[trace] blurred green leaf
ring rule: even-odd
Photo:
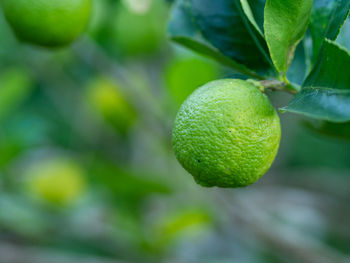
[[[293,59],[296,47],[303,37],[307,29],[312,6],[314,0],[267,0],[264,15],[264,23],[265,35],[272,59],[278,72],[286,73]]]
[[[331,40],[335,40],[338,35],[339,31],[348,15],[350,7],[350,0],[336,0],[332,1],[326,0],[314,0],[314,3],[311,16],[310,31],[312,36],[313,44],[313,57],[312,61],[315,62],[325,38],[327,38]]]
[[[350,139],[350,122],[342,123],[335,123],[324,121],[319,121],[315,122],[306,122],[305,125],[312,130],[325,135],[338,138],[346,139]]]
[[[184,56],[175,58],[170,62],[166,70],[165,75],[167,87],[169,90],[176,105],[179,107],[188,96],[196,89],[202,85],[219,77],[219,71],[217,66],[199,57],[193,56]]]
[[[301,91],[294,97],[287,107],[282,108],[281,110],[302,114],[310,117],[335,122],[345,122],[350,120],[350,76],[348,70],[338,70],[350,68],[350,56],[349,52],[334,42],[327,40],[325,42],[318,61],[316,65],[306,80]]]
[[[331,228],[326,231],[324,238],[324,242],[329,246],[336,249],[336,250],[341,252],[345,254],[348,254],[350,250],[350,239],[348,235],[342,232],[337,231]]]
[[[298,167],[301,168],[309,168],[317,172],[308,174],[311,176],[314,174],[315,178],[324,178],[323,175],[331,180],[333,180],[337,173],[335,172],[337,169],[346,171],[343,173],[338,173],[338,176],[348,178],[348,169],[350,161],[350,141],[345,140],[323,135],[310,129],[299,125],[294,136],[293,142],[289,145],[286,159],[288,172]],[[304,180],[311,180],[311,185],[315,186],[315,181],[310,178],[306,178],[305,173],[301,171],[295,174],[300,174],[301,177],[305,177]]]
[[[12,162],[15,158],[19,156],[27,150],[33,147],[43,144],[47,139],[46,135],[47,129],[47,123],[37,117],[32,115],[27,112],[22,112],[15,115],[12,115],[10,119],[3,123],[4,126],[0,135],[0,168],[4,168]]]
[[[119,197],[133,197],[129,200],[140,200],[145,197],[152,194],[166,194],[171,191],[168,185],[160,178],[153,175],[150,175],[145,172],[133,172],[128,169],[124,169],[120,167],[105,160],[97,160],[93,165],[91,169],[91,174],[93,175],[94,179],[100,182],[106,187],[110,189],[114,196]]]
[[[189,210],[167,214],[164,218],[158,219],[158,222],[155,222],[151,234],[151,245],[157,249],[161,249],[170,244],[176,241],[177,239],[190,234],[196,234],[202,230],[208,229],[212,225],[213,221],[210,214],[207,211],[196,208]]]
[[[33,86],[32,79],[29,73],[25,70],[21,68],[11,68],[8,69],[0,75],[0,120],[4,118],[8,114],[10,113],[27,98],[31,91]]]
[[[48,219],[44,213],[23,198],[23,196],[13,195],[4,194],[2,193],[0,197],[0,211],[7,211],[0,213],[0,227],[10,230],[18,234],[29,236],[34,236],[37,238],[43,234],[47,230],[49,223]]]
[[[4,168],[11,161],[26,149],[26,145],[25,145],[17,138],[6,138],[6,142],[1,143],[0,154],[0,168]],[[0,138],[4,140],[4,137]]]

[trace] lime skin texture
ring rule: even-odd
[[[182,105],[176,117],[173,130],[172,139],[173,148],[177,159],[180,163],[194,178],[197,183],[203,186],[210,187],[214,186],[235,188],[247,186],[255,182],[267,172],[273,162],[278,151],[281,135],[281,131],[279,117],[266,95],[262,93],[259,89],[249,82],[236,79],[223,79],[210,82],[196,90]]]
[[[5,17],[19,40],[33,44],[42,46],[53,47],[66,46],[75,40],[87,27],[89,21],[92,3],[92,0],[1,0],[1,4]]]

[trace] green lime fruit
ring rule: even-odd
[[[262,93],[259,89],[249,82],[236,79],[224,79],[211,82],[197,89],[183,104],[178,113],[174,124],[172,140],[174,152],[179,162],[194,178],[200,185],[209,187],[213,186],[224,187],[241,187],[249,185],[258,180],[270,167],[278,151],[281,134],[279,117],[266,95]]]
[[[165,75],[167,87],[169,90],[173,100],[177,106],[180,106],[189,95],[193,92],[195,88],[203,85],[208,82],[218,78],[219,74],[219,70],[215,64],[197,57],[193,56],[185,56],[174,59],[169,65],[166,70],[166,74]]]
[[[105,121],[109,123],[118,131],[122,134],[126,134],[131,127],[134,123],[137,116],[136,111],[132,105],[128,101],[122,91],[119,84],[115,83],[114,80],[104,76],[100,76],[95,78],[89,83],[87,91],[87,96],[89,103],[95,111],[101,115]]]
[[[141,55],[154,53],[161,48],[165,40],[165,34],[166,30],[165,26],[167,11],[167,6],[164,0],[135,0],[133,1],[129,0],[127,1],[123,1],[119,4],[115,18],[113,29],[116,44],[124,54],[131,55]]]
[[[18,38],[22,41],[38,45],[52,47],[68,45],[78,37],[87,27],[90,15],[92,3],[92,0],[1,0],[2,8],[6,18]]]
[[[26,173],[26,179],[29,192],[38,198],[51,204],[58,205],[70,205],[80,197],[85,187],[85,182],[86,184],[84,173],[81,167],[73,161],[62,158],[53,158],[47,160],[42,163],[31,166]]]

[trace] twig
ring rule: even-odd
[[[277,80],[261,80],[263,81],[259,81],[259,82],[264,88],[279,91],[283,91],[291,94],[295,94],[299,92],[300,91],[300,87],[293,85],[288,82],[284,82]]]

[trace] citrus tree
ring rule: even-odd
[[[169,34],[172,40],[205,56],[212,58],[223,65],[233,69],[241,80],[227,80],[211,82],[191,95],[180,109],[175,122],[173,137],[173,144],[177,158],[186,170],[190,172],[201,185],[208,186],[235,187],[251,184],[264,174],[273,161],[280,140],[279,121],[267,98],[262,95],[266,90],[287,92],[293,95],[289,103],[278,110],[282,112],[289,112],[306,116],[315,120],[312,124],[314,128],[332,135],[344,135],[344,130],[348,130],[350,118],[350,52],[336,41],[350,10],[350,0],[336,0],[332,1],[314,0],[177,0],[174,5],[168,29]]]
[[[284,114],[280,123],[277,106],[286,107],[288,99],[301,98],[310,100],[299,105],[318,112],[348,113],[341,99],[346,97],[347,52],[340,45],[349,48],[350,18],[341,26],[348,13],[348,2],[339,0],[308,1],[270,1],[264,25],[264,1],[241,1],[105,0],[0,0],[0,262],[100,262],[180,262],[184,263],[253,262],[263,263],[324,262],[347,262],[350,254],[349,208],[350,121],[305,117],[309,131],[296,123],[303,114]],[[240,187],[252,184],[266,172],[274,160],[280,145],[279,158],[264,183],[239,191],[215,191],[197,186],[175,160],[171,145],[180,162],[201,186]],[[164,37],[169,4],[174,2],[169,29],[170,38],[188,48],[170,44]],[[323,95],[319,92],[306,97],[302,93],[318,90],[332,92]],[[347,139],[328,138],[314,131]],[[285,55],[287,45],[288,61],[280,61]]]

